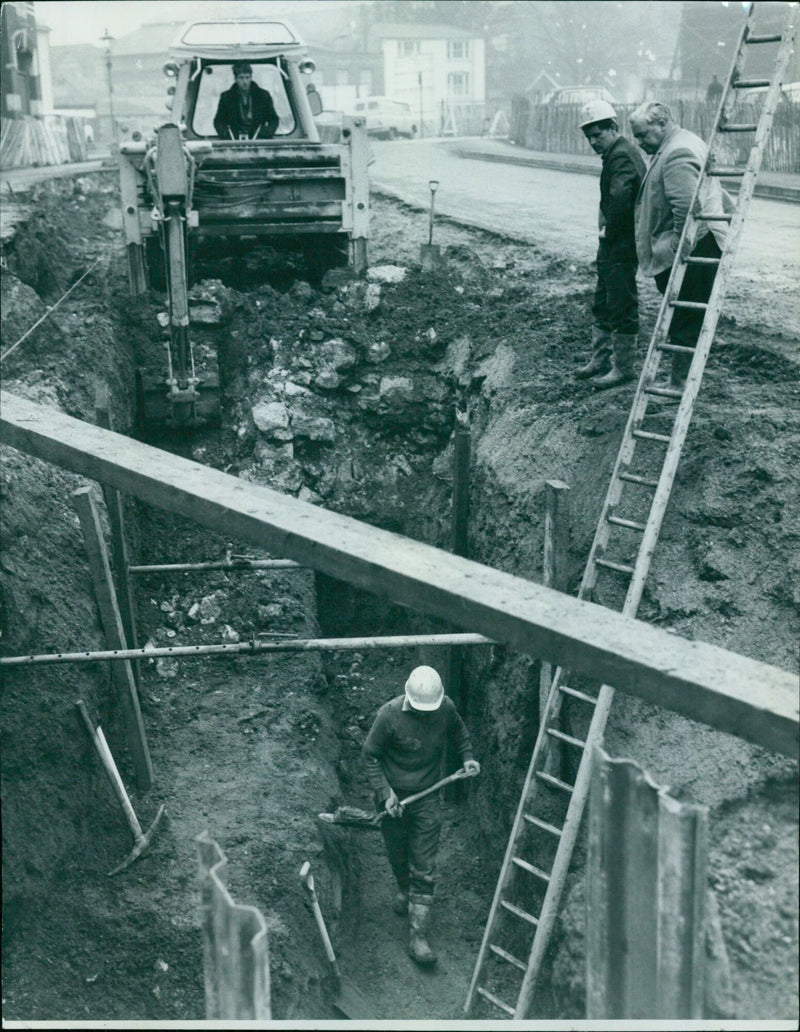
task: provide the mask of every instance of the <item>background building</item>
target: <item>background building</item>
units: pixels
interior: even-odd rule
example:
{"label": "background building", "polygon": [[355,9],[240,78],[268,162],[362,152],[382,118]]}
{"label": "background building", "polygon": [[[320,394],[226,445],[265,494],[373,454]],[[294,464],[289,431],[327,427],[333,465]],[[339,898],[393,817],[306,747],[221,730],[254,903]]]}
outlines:
{"label": "background building", "polygon": [[484,117],[485,89],[485,49],[483,37],[455,26],[439,24],[402,23],[398,24],[379,24],[371,30],[381,54],[381,81],[377,84],[379,93],[410,105],[425,129],[435,132],[463,132],[467,123],[472,123],[478,114],[478,128]]}

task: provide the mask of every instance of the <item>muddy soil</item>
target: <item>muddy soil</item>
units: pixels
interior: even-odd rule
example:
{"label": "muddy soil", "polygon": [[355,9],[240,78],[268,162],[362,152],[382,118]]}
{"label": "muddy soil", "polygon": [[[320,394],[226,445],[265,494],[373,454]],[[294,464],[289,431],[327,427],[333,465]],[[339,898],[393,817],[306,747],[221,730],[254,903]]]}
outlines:
{"label": "muddy soil", "polygon": [[[198,1020],[204,1012],[194,837],[206,828],[227,854],[233,898],[260,907],[269,927],[274,1018],[316,1021],[334,1017],[327,964],[297,873],[309,859],[344,972],[369,999],[376,1021],[459,1018],[536,727],[538,661],[497,648],[473,650],[465,659],[463,707],[484,767],[480,780],[448,802],[432,941],[441,954],[436,974],[421,973],[405,955],[405,925],[390,911],[391,878],[377,833],[323,829],[315,816],[342,803],[369,806],[359,751],[376,709],[399,691],[411,665],[442,660],[416,651],[264,655],[257,658],[150,660],[141,664],[141,704],[158,781],[151,793],[131,795],[145,825],[164,801],[168,813],[147,855],[120,876],[106,875],[130,849],[130,835],[73,710],[80,696],[105,730],[127,785],[135,784],[106,667],[18,667],[6,677],[3,698],[3,1010],[16,1020]],[[420,214],[376,196],[372,216],[371,262],[406,267],[402,282],[364,282],[337,271],[313,286],[305,280],[240,283],[241,267],[203,265],[196,296],[217,314],[192,330],[199,354],[219,364],[223,390],[222,426],[185,439],[157,437],[159,446],[435,545],[449,547],[455,404],[468,407],[473,435],[470,557],[540,580],[544,481],[558,477],[571,485],[569,591],[576,589],[631,398],[625,390],[595,395],[569,375],[583,354],[593,270],[540,249],[444,222],[439,230],[448,270],[423,277],[413,232]],[[661,626],[797,670],[798,440],[797,337],[723,320],[640,615]],[[685,788],[711,808],[710,869],[732,976],[716,1002],[723,1017],[788,1019],[797,1014],[797,808],[795,764],[621,695],[605,735],[608,751],[638,759],[656,779]],[[92,422],[96,381],[109,383],[115,428],[134,434],[133,369],[163,355],[157,294],[130,300],[119,234],[102,220],[115,203],[114,180],[102,175],[37,191],[37,216],[4,252],[2,347],[4,352],[99,255],[101,264],[3,366],[4,387]],[[304,571],[151,575],[135,581],[140,643],[244,641],[263,635],[372,634],[442,629],[410,612]],[[69,496],[83,480],[3,448],[3,636],[6,655],[103,647],[80,532]],[[583,1016],[582,848],[532,1016],[578,1020]],[[255,550],[129,500],[132,558],[143,563],[209,560]],[[657,299],[643,286],[645,325],[651,324]]]}

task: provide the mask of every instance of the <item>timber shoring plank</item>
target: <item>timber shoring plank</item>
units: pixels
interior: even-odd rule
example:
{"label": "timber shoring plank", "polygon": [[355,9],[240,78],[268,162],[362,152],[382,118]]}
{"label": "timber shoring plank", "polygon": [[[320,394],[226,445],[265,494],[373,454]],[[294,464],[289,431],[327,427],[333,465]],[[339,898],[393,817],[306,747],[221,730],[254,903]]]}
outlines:
{"label": "timber shoring plank", "polygon": [[[125,648],[125,637],[109,561],[97,511],[92,495],[92,488],[87,486],[74,492],[72,496],[82,529],[89,566],[105,636],[111,650]],[[132,755],[138,785],[141,791],[147,791],[152,787],[154,775],[141,712],[135,679],[129,662],[112,664],[111,674],[122,709],[128,745]]]}
{"label": "timber shoring plank", "polygon": [[522,652],[537,655],[701,722],[792,757],[798,757],[798,680],[792,673],[701,642],[691,642],[602,607],[309,504],[73,418],[3,391],[0,395],[0,441],[238,539],[245,540],[341,580],[491,638]]}

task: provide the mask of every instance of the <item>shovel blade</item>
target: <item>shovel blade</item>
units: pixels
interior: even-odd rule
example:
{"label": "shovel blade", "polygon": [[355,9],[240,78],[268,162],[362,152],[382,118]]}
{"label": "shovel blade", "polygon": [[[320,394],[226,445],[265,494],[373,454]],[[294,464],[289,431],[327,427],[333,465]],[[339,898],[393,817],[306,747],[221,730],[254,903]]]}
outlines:
{"label": "shovel blade", "polygon": [[420,247],[420,260],[423,273],[443,269],[446,264],[444,257],[441,252],[439,244],[422,244]]}
{"label": "shovel blade", "polygon": [[338,991],[332,1002],[333,1007],[344,1017],[355,1020],[365,1019],[369,1020],[375,1018],[375,1009],[356,986],[346,980],[341,980]]}

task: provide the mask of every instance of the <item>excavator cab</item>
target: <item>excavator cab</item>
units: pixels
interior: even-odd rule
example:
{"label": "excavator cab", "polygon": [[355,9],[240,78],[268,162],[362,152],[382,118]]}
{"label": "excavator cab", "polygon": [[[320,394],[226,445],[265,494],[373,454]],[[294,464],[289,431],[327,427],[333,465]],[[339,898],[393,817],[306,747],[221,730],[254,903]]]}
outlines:
{"label": "excavator cab", "polygon": [[[344,118],[337,140],[322,142],[314,117],[321,109],[321,98],[307,78],[315,68],[295,30],[285,22],[250,20],[190,22],[182,28],[171,47],[164,71],[167,80],[171,120],[156,128],[153,139],[129,139],[119,146],[123,227],[127,246],[131,294],[153,289],[167,292],[169,341],[163,370],[141,369],[138,376],[140,412],[144,427],[189,428],[215,422],[219,417],[219,384],[217,370],[197,369],[191,339],[189,256],[254,246],[261,242],[302,250],[312,275],[336,264],[351,264],[359,274],[366,270],[369,209],[367,164],[369,159],[365,122],[360,118]],[[234,139],[219,134],[214,124],[221,94],[233,85],[232,65],[238,61],[251,64],[253,82],[269,92],[279,121],[272,135]]]}

